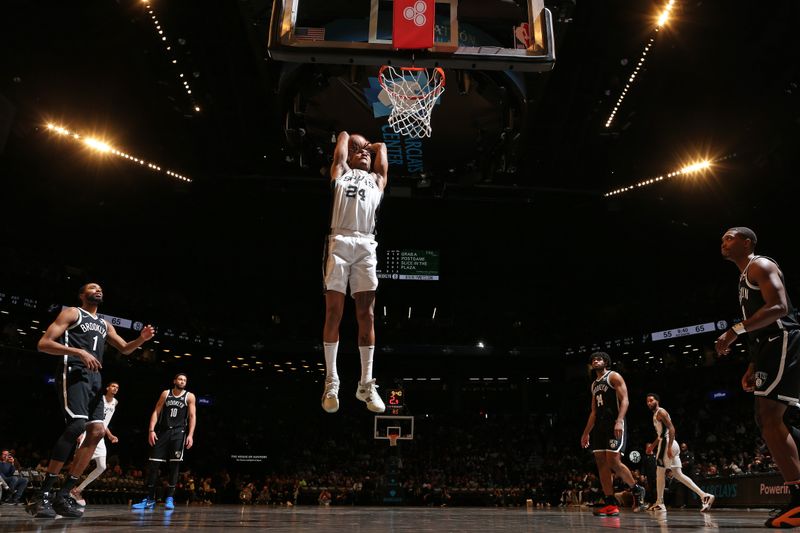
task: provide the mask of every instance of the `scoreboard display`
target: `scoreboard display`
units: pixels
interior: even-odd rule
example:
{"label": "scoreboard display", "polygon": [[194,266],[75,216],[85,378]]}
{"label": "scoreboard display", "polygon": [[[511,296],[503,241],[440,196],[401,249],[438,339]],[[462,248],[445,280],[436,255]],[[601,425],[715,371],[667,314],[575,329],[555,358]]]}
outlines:
{"label": "scoreboard display", "polygon": [[699,324],[678,328],[651,333],[651,337],[653,341],[658,341],[693,335],[701,334],[709,332],[714,332],[718,327],[721,331],[727,328],[727,321],[720,321],[719,323],[709,322],[710,323]]}
{"label": "scoreboard display", "polygon": [[432,250],[406,249],[387,249],[379,260],[377,271],[378,278],[382,279],[405,280],[434,281],[439,280],[439,252]]}
{"label": "scoreboard display", "polygon": [[404,406],[404,394],[402,388],[395,387],[388,390],[387,399],[387,406],[392,409],[402,409]]}

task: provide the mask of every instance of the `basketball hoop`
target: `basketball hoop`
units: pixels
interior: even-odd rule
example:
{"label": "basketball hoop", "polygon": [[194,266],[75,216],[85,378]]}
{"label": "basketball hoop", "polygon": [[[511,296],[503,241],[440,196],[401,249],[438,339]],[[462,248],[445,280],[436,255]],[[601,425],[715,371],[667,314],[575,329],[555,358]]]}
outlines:
{"label": "basketball hoop", "polygon": [[390,447],[396,447],[399,436],[399,434],[390,434],[389,433],[388,438],[390,442]]}
{"label": "basketball hoop", "polygon": [[415,138],[430,137],[432,130],[430,124],[432,110],[445,88],[445,74],[443,69],[439,67],[428,69],[417,67],[400,67],[399,70],[389,65],[384,65],[379,72],[379,81],[392,103],[392,110],[388,121],[395,133]]}

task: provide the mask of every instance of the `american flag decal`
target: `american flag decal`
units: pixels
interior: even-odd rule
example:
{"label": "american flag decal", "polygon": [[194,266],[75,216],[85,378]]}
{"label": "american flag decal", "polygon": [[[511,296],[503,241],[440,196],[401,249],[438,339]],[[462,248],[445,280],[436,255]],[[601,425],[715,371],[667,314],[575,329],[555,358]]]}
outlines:
{"label": "american flag decal", "polygon": [[294,35],[297,40],[303,40],[320,41],[325,39],[325,28],[307,27],[296,27],[294,31]]}

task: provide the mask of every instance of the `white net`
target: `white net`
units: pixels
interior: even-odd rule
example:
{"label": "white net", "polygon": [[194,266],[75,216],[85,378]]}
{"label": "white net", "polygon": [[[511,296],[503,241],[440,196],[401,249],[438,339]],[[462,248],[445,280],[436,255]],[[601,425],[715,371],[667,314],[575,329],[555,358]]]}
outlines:
{"label": "white net", "polygon": [[439,97],[444,92],[445,78],[444,71],[440,68],[428,69],[412,67],[403,67],[396,69],[391,66],[382,66],[379,75],[379,81],[391,101],[392,107],[388,122],[395,133],[415,138],[430,137],[432,131],[430,123],[432,111]]}

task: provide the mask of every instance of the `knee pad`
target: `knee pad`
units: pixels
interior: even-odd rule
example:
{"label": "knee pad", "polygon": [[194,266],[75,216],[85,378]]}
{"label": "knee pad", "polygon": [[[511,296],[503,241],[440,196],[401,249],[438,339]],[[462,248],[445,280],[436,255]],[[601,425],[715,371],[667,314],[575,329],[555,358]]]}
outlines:
{"label": "knee pad", "polygon": [[78,436],[84,431],[86,421],[83,419],[73,419],[68,424],[56,443],[52,453],[52,459],[65,463],[76,444]]}

